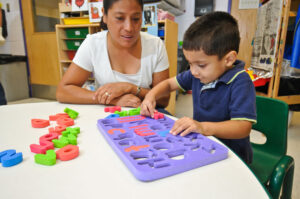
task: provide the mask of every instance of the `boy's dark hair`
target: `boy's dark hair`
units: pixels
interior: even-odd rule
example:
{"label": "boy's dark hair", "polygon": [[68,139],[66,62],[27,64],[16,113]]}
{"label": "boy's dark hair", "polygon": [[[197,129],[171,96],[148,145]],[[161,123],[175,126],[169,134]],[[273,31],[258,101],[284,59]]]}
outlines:
{"label": "boy's dark hair", "polygon": [[212,12],[198,18],[187,30],[184,35],[183,44],[183,49],[190,51],[197,51],[202,50],[208,55],[217,55],[219,59],[220,59],[229,52],[233,50],[238,53],[239,49],[240,37],[239,33],[238,24],[236,20],[228,13],[224,12]]}
{"label": "boy's dark hair", "polygon": [[[108,10],[113,6],[113,4],[121,0],[103,0],[103,4],[104,14],[108,15],[106,14],[108,14]],[[103,17],[100,22],[100,28],[104,30],[107,30],[107,26],[103,21]],[[136,2],[141,6],[142,12],[143,10],[143,0],[136,0]]]}

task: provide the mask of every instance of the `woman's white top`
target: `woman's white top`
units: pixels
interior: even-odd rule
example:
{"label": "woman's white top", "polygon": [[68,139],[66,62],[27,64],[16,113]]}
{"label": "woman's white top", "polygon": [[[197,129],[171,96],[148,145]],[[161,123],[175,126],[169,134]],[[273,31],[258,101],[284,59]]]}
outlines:
{"label": "woman's white top", "polygon": [[[152,77],[153,73],[160,72],[166,70],[169,66],[167,53],[163,42],[160,38],[156,37],[144,32],[140,32],[142,49],[141,60],[141,66],[139,71],[135,74],[125,74],[112,70],[108,54],[107,45],[107,31],[103,31],[92,35],[88,35],[79,48],[73,60],[74,63],[80,67],[86,70],[94,73],[95,80],[96,84],[96,88],[100,87],[108,83],[119,82],[128,82],[141,87],[146,88],[150,88],[152,81]],[[126,57],[119,57],[125,61],[126,61]]]}

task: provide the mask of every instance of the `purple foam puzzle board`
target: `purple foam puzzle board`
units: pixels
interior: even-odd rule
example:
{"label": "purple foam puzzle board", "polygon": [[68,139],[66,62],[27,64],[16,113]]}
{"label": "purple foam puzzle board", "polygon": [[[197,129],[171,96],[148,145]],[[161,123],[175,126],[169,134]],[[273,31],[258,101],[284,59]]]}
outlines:
{"label": "purple foam puzzle board", "polygon": [[100,132],[136,178],[142,181],[150,181],[162,178],[193,169],[199,167],[217,162],[227,158],[228,154],[228,149],[222,145],[198,133],[192,133],[184,137],[178,135],[176,136],[165,132],[170,130],[174,124],[174,120],[166,116],[162,119],[157,120],[139,115],[123,117],[100,119],[97,121],[97,125]]}

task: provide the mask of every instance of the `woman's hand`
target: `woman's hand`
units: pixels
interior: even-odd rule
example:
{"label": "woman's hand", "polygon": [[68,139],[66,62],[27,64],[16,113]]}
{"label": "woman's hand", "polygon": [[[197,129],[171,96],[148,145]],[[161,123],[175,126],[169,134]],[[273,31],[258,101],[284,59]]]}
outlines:
{"label": "woman's hand", "polygon": [[140,106],[141,104],[141,100],[137,96],[130,94],[126,94],[117,99],[117,102],[114,104],[117,106],[128,107],[132,107],[136,108]]}
{"label": "woman's hand", "polygon": [[130,94],[132,92],[134,85],[126,82],[117,82],[115,83],[109,83],[104,85],[97,89],[97,90],[94,95],[93,99],[97,100],[100,104],[110,104],[112,100],[113,100],[126,94]]}
{"label": "woman's hand", "polygon": [[175,135],[180,134],[180,136],[184,136],[187,135],[192,132],[200,133],[206,136],[210,136],[210,134],[204,133],[203,129],[203,125],[204,123],[196,121],[192,119],[187,117],[183,117],[183,118],[177,120],[174,124],[174,125],[170,131],[171,134]]}
{"label": "woman's hand", "polygon": [[154,96],[147,94],[141,105],[141,109],[140,111],[141,115],[150,116],[153,118],[154,117],[154,113],[156,105],[156,101]]}

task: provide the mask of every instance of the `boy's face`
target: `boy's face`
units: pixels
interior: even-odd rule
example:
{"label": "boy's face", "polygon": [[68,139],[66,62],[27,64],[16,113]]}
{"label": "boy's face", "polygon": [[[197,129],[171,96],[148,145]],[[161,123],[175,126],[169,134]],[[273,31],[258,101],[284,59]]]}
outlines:
{"label": "boy's face", "polygon": [[[230,68],[235,60],[228,59],[229,57],[228,58],[229,53],[226,55],[221,59],[219,60],[217,55],[207,55],[203,50],[197,51],[193,51],[183,50],[183,52],[186,58],[189,63],[191,72],[193,76],[201,81],[201,83],[206,84],[212,82],[217,79],[225,72]],[[233,51],[229,52],[233,52],[235,51]]]}

